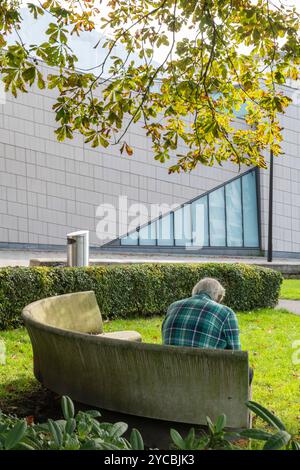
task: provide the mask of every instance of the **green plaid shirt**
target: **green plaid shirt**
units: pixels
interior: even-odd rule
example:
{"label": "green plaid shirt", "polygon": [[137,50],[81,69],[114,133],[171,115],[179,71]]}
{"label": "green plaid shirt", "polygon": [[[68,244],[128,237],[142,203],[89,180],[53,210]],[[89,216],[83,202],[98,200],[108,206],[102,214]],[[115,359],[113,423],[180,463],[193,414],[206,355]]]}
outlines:
{"label": "green plaid shirt", "polygon": [[182,346],[217,349],[226,349],[237,350],[241,349],[238,322],[235,313],[229,308],[214,302],[205,292],[186,299],[180,300],[170,305],[162,326],[162,335],[164,344]]}

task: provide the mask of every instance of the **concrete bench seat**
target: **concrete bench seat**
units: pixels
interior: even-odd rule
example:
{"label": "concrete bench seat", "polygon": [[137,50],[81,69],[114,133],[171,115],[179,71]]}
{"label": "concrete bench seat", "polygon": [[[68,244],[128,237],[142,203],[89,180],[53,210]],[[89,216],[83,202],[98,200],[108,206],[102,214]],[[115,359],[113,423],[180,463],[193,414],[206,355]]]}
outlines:
{"label": "concrete bench seat", "polygon": [[31,340],[33,351],[35,377],[47,388],[61,395],[68,395],[74,400],[106,410],[162,420],[201,425],[206,424],[206,415],[214,420],[222,413],[226,413],[229,428],[245,428],[250,426],[249,412],[245,404],[249,397],[248,374],[248,353],[241,351],[225,351],[171,346],[142,343],[138,332],[128,332],[103,333],[103,325],[100,311],[94,293],[89,291],[42,299],[25,307],[22,315]]}
{"label": "concrete bench seat", "polygon": [[142,341],[142,337],[139,333],[135,331],[131,331],[127,330],[128,331],[120,331],[104,333],[97,335],[98,336],[103,336],[107,338],[130,341],[136,341],[140,342]]}

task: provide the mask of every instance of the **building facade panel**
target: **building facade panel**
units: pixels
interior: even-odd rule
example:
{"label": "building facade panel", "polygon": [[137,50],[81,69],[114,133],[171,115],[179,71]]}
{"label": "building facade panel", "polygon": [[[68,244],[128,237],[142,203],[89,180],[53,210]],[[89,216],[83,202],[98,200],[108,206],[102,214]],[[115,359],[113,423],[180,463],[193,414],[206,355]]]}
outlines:
{"label": "building facade panel", "polygon": [[[174,160],[174,156],[169,164],[162,164],[154,160],[149,140],[145,135],[141,123],[135,123],[128,133],[128,143],[135,149],[132,157],[121,156],[118,146],[93,149],[79,135],[73,140],[57,143],[54,132],[56,125],[51,107],[55,102],[55,94],[52,90],[41,91],[34,87],[26,94],[22,94],[16,99],[7,94],[5,103],[0,106],[0,243],[6,247],[9,243],[55,245],[65,245],[67,232],[83,229],[90,230],[92,246],[100,246],[110,239],[100,240],[96,232],[98,222],[97,209],[100,204],[111,204],[118,210],[120,196],[128,198],[128,205],[142,203],[149,210],[151,204],[182,204],[230,180],[238,174],[238,166],[229,163],[213,167],[200,166],[190,174],[168,175],[168,167]],[[289,107],[286,115],[281,118],[284,139],[283,146],[285,155],[274,160],[274,204],[273,211],[274,233],[274,250],[279,253],[299,254],[300,236],[300,165],[299,161],[300,149],[300,110],[299,89],[288,88],[294,103]],[[259,203],[261,214],[261,248],[267,250],[269,170],[260,170]],[[126,232],[126,225],[122,222],[117,237]],[[230,234],[233,245],[238,233]],[[238,120],[237,125],[244,126],[243,120]],[[233,220],[239,210],[236,206]],[[51,70],[44,66],[44,73]]]}

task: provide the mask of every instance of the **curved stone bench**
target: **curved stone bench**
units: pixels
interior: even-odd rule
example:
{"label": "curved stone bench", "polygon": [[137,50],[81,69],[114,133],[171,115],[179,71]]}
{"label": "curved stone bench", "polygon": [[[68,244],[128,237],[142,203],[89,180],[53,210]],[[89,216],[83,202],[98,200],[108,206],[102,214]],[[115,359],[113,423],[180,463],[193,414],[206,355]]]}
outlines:
{"label": "curved stone bench", "polygon": [[36,377],[44,386],[61,395],[68,395],[74,400],[90,405],[113,411],[163,420],[194,424],[206,424],[206,415],[214,420],[222,413],[226,413],[228,426],[234,428],[244,428],[249,426],[249,413],[244,403],[249,399],[248,374],[248,352],[213,350],[140,343],[140,336],[136,332],[126,333],[131,340],[125,340],[114,334],[103,334],[101,314],[93,292],[80,292],[40,300],[25,307],[22,315],[32,343],[34,359],[34,372]]}

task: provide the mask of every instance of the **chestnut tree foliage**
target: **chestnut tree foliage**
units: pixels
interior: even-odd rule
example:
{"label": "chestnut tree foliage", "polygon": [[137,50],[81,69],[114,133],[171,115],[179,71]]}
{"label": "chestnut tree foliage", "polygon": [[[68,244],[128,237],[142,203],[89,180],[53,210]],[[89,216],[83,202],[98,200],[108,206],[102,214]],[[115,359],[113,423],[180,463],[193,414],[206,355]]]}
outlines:
{"label": "chestnut tree foliage", "polygon": [[[279,0],[76,0],[64,1],[48,0],[26,4],[32,15],[32,21],[36,21],[47,12],[51,15],[51,21],[46,31],[47,41],[30,45],[24,44],[20,33],[21,14],[20,2],[13,0],[0,0],[0,70],[6,89],[16,96],[35,84],[41,89],[46,87],[57,90],[57,101],[54,106],[58,127],[56,131],[58,140],[72,139],[75,132],[81,133],[92,147],[119,145],[121,153],[132,154],[133,150],[126,141],[127,132],[132,123],[140,123],[151,140],[154,158],[162,162],[175,155],[170,164],[170,172],[192,170],[199,163],[207,165],[229,161],[239,164],[266,166],[264,155],[266,149],[271,149],[276,157],[281,154],[282,130],[279,123],[279,114],[284,112],[290,101],[281,86],[289,79],[298,80],[300,59],[299,16],[296,9]],[[79,35],[84,31],[99,30],[99,36],[102,28],[107,37],[105,44],[96,43],[94,47],[104,48],[102,61],[90,70],[76,68],[77,59],[69,45],[70,35]],[[242,107],[246,107],[245,119],[248,126],[242,129],[234,125],[235,115]],[[41,63],[53,66],[53,72],[45,77]],[[119,43],[127,53],[117,55],[115,47]],[[12,43],[7,41],[12,31],[19,38]],[[95,93],[99,86],[102,93]]]}

